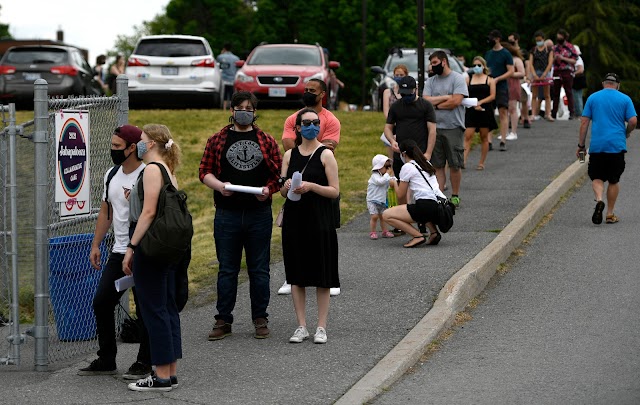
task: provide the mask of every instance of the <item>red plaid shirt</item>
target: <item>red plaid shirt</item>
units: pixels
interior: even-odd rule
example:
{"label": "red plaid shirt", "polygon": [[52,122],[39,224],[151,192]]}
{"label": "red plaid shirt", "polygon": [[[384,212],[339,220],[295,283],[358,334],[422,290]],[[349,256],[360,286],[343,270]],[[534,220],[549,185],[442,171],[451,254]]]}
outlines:
{"label": "red plaid shirt", "polygon": [[[219,178],[222,168],[221,162],[222,156],[229,130],[233,125],[232,124],[225,127],[219,132],[213,135],[208,139],[199,168],[199,178],[201,182],[206,175],[210,173]],[[282,164],[282,159],[278,145],[274,138],[260,129],[256,126],[254,126],[257,132],[257,139],[267,167],[270,172],[269,180],[267,186],[271,194],[277,193],[280,189],[278,182]]]}

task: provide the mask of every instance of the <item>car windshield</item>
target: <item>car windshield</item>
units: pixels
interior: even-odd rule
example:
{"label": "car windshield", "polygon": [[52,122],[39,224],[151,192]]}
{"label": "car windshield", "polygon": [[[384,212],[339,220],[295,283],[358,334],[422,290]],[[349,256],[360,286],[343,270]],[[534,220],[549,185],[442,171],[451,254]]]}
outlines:
{"label": "car windshield", "polygon": [[317,49],[313,48],[279,47],[263,47],[255,50],[251,58],[248,62],[249,65],[298,65],[317,66],[321,65],[320,55]]}
{"label": "car windshield", "polygon": [[[398,56],[397,54],[393,54],[391,58],[390,62],[387,67],[388,74],[393,74],[393,68],[400,64],[405,64],[410,72],[418,72],[418,62],[416,53],[404,53],[402,57]],[[452,70],[462,74],[462,70],[457,60],[451,55],[447,55],[450,66]],[[429,63],[428,54],[425,54],[425,68],[428,68]]]}
{"label": "car windshield", "polygon": [[19,49],[20,48],[10,51],[5,62],[15,64],[58,64],[65,63],[68,59],[68,53],[62,49],[37,49],[31,48]]}
{"label": "car windshield", "polygon": [[180,57],[201,56],[208,55],[208,53],[204,43],[198,40],[182,39],[172,38],[170,39],[150,39],[141,41],[134,52],[137,55],[167,57]]}

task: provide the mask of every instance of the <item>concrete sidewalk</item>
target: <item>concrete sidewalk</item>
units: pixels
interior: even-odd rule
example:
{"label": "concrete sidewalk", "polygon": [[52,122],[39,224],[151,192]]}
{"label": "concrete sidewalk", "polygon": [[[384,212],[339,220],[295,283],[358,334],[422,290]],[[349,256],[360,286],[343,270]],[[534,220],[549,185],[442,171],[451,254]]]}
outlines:
{"label": "concrete sidewalk", "polygon": [[[232,337],[216,342],[207,342],[207,335],[214,321],[215,305],[209,305],[182,313],[184,358],[179,364],[180,388],[165,394],[130,393],[122,380],[111,377],[79,377],[76,372],[85,362],[71,364],[49,373],[21,372],[3,372],[4,397],[22,403],[40,403],[44,398],[61,404],[81,403],[123,403],[147,400],[160,404],[190,403],[195,404],[221,403],[226,404],[287,404],[291,403],[326,404],[342,399],[341,403],[363,403],[400,375],[412,354],[394,356],[402,365],[385,363],[381,375],[375,367],[427,315],[446,283],[489,245],[498,240],[504,245],[485,259],[493,269],[520,243],[518,229],[537,224],[537,216],[531,213],[549,210],[562,188],[556,187],[545,197],[550,201],[523,215],[527,218],[507,230],[507,225],[539,194],[573,162],[578,128],[578,121],[559,121],[552,123],[536,121],[530,130],[519,128],[519,141],[509,142],[507,152],[490,152],[484,172],[474,171],[478,158],[478,150],[472,151],[463,178],[460,207],[455,217],[455,225],[437,247],[401,248],[408,237],[371,241],[368,237],[368,215],[362,215],[339,230],[341,295],[332,299],[328,327],[329,342],[325,345],[315,345],[311,342],[295,345],[289,344],[288,339],[297,325],[290,297],[275,295],[284,278],[282,262],[272,265],[272,300],[269,308],[271,337],[265,340],[254,340],[247,283],[239,287]],[[471,290],[460,281],[452,280],[444,293],[445,305],[452,314],[466,300]],[[120,345],[118,364],[123,373],[134,359],[137,346]],[[308,296],[308,326],[314,329],[316,322],[315,294],[310,290]],[[429,321],[431,333],[448,325],[447,316]],[[411,347],[414,353],[420,352],[426,335],[420,332]],[[472,270],[470,280],[478,279],[473,288],[482,290],[483,282]],[[560,181],[568,186],[576,177],[564,176]],[[375,378],[367,374],[372,370],[376,372]],[[585,169],[574,165],[573,171]]]}

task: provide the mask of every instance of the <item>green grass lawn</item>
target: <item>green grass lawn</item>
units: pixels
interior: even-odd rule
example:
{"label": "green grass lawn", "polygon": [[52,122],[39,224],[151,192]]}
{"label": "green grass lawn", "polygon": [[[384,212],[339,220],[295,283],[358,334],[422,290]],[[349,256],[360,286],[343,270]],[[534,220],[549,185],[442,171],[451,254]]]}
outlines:
{"label": "green grass lawn", "polygon": [[[218,110],[135,110],[130,112],[130,123],[140,126],[149,123],[162,123],[169,127],[175,140],[182,148],[183,160],[177,174],[180,185],[189,195],[189,207],[193,217],[195,230],[192,247],[192,261],[189,271],[191,292],[196,302],[203,303],[216,298],[213,294],[217,271],[217,264],[213,239],[213,220],[214,212],[212,192],[199,181],[198,169],[207,139],[228,123],[229,113]],[[347,222],[366,208],[366,189],[369,176],[372,157],[378,153],[385,153],[385,148],[379,140],[384,124],[384,118],[381,113],[365,112],[336,112],[342,124],[340,143],[336,151],[340,178],[342,222]],[[289,110],[267,110],[258,112],[257,125],[270,134],[280,143],[284,121],[293,112]],[[274,226],[272,241],[272,261],[278,261],[282,259],[281,236],[281,229]],[[273,200],[273,208],[274,218],[285,200],[276,193]]]}

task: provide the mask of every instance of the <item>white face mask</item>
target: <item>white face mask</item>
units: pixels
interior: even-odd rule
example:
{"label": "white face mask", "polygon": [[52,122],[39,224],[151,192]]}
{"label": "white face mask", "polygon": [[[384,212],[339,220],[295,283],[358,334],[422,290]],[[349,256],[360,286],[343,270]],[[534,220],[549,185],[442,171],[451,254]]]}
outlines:
{"label": "white face mask", "polygon": [[406,162],[403,152],[402,154],[401,152],[400,157],[400,158],[403,164],[407,163]]}

